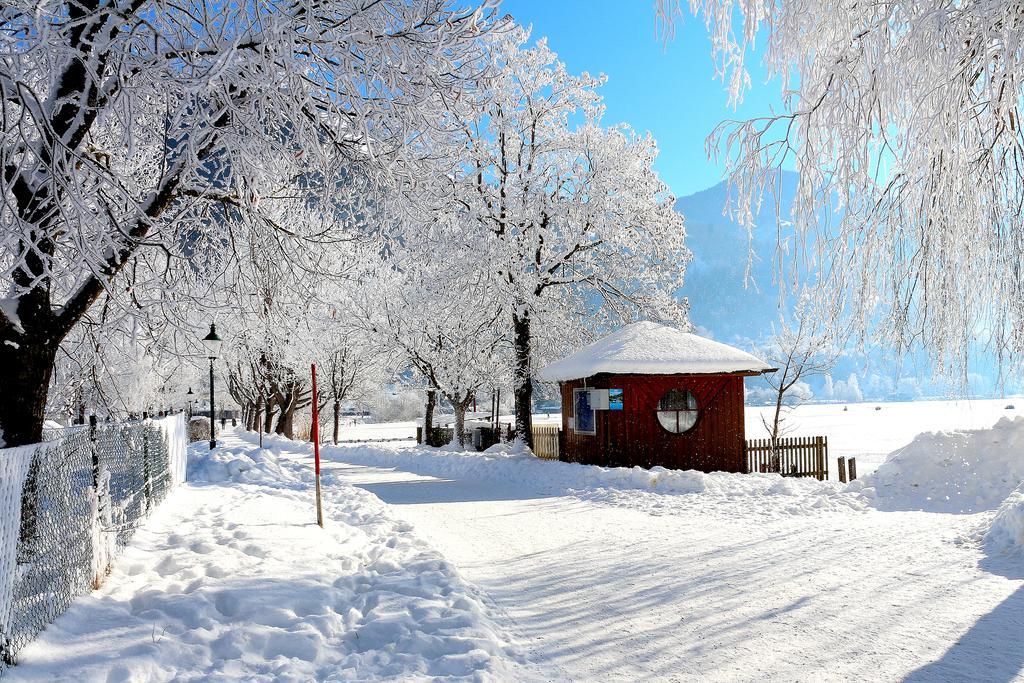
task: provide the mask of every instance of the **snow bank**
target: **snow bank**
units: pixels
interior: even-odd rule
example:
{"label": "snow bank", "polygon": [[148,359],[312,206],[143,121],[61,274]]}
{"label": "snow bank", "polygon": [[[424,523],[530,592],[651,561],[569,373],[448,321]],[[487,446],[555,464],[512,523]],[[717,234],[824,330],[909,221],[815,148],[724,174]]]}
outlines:
{"label": "snow bank", "polygon": [[1024,417],[1003,419],[986,429],[922,433],[906,446],[891,453],[883,464],[874,472],[850,484],[849,490],[873,499],[877,508],[885,510],[918,510],[953,513],[971,513],[997,508],[1017,486],[1024,482]]}
{"label": "snow bank", "polygon": [[163,418],[154,420],[155,423],[161,431],[166,441],[168,449],[169,464],[172,486],[185,482],[187,462],[187,450],[188,438],[185,414],[181,413]]}
{"label": "snow bank", "polygon": [[483,451],[486,454],[500,454],[508,456],[532,456],[533,454],[529,449],[525,442],[518,438],[510,442],[501,442],[494,444]]}
{"label": "snow bank", "polygon": [[[642,468],[604,467],[538,459],[527,451],[514,445],[498,445],[482,453],[377,445],[321,446],[321,457],[353,464],[394,468],[438,478],[490,481],[522,485],[541,492],[559,495],[566,493],[614,505],[653,507],[654,503],[628,499],[615,493],[626,491],[676,495],[705,494],[701,501],[743,501],[735,507],[737,513],[766,513],[801,514],[830,509],[861,509],[865,507],[860,497],[842,492],[842,485],[805,478],[784,478],[777,474],[754,474],[704,473],[692,470],[674,470],[658,466],[648,469]],[[272,448],[283,447],[310,450],[309,444],[300,444],[275,436],[265,437],[263,442]],[[256,434],[243,434],[243,438],[255,440]]]}
{"label": "snow bank", "polygon": [[276,454],[267,449],[235,448],[216,448],[211,452],[206,444],[197,443],[189,450],[187,480],[191,483],[223,483],[228,482],[273,484],[297,481],[291,474],[281,467]]}
{"label": "snow bank", "polygon": [[172,505],[162,506],[132,541],[103,589],[77,601],[21,654],[21,663],[8,673],[13,681],[89,680],[404,680],[530,680],[538,676],[492,619],[476,591],[406,523],[393,518],[387,506],[371,494],[324,474],[324,529],[315,525],[309,461],[296,461],[289,449],[266,450],[244,444],[227,433],[212,453],[203,443],[190,446],[189,478],[205,485],[180,487]]}
{"label": "snow bank", "polygon": [[1017,552],[1024,553],[1024,483],[1022,483],[1001,504],[984,539],[985,544],[990,552],[1001,553],[1012,553]]}

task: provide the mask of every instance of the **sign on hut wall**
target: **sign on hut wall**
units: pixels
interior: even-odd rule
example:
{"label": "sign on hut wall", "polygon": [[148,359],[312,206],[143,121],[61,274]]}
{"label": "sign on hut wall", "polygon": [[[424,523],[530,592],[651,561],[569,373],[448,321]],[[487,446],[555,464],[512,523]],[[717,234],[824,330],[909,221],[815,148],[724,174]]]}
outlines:
{"label": "sign on hut wall", "polygon": [[608,410],[623,410],[623,389],[619,388],[610,388],[608,391]]}

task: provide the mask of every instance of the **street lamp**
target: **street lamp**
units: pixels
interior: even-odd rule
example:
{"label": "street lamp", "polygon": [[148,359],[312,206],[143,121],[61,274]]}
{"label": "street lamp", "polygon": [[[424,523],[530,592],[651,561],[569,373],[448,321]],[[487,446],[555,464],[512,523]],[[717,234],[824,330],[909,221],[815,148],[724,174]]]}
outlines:
{"label": "street lamp", "polygon": [[188,417],[190,421],[192,417],[192,407],[195,395],[191,387],[189,389],[186,395],[188,404]]}
{"label": "street lamp", "polygon": [[209,368],[210,386],[210,450],[214,449],[216,446],[214,416],[214,362],[218,356],[222,341],[216,332],[215,326],[212,322],[209,334],[202,340],[207,349],[210,364]]}

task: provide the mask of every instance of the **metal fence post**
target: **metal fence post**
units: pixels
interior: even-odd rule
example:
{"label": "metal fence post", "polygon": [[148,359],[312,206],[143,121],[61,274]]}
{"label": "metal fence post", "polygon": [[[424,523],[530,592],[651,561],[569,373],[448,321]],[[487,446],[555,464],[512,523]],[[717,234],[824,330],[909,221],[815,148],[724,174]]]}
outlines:
{"label": "metal fence post", "polygon": [[148,424],[144,419],[142,426],[143,450],[143,463],[144,493],[146,501],[145,509],[147,513],[151,510],[152,502],[152,484],[151,469],[148,436],[149,433]]}
{"label": "metal fence post", "polygon": [[99,497],[100,489],[100,469],[99,454],[97,444],[97,416],[94,414],[89,416],[89,437],[94,489]]}

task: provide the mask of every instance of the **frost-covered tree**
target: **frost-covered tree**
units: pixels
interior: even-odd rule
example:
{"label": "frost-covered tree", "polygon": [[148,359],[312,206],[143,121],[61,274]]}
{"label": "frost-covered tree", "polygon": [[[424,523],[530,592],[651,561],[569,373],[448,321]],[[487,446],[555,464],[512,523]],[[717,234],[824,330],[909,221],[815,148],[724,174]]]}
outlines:
{"label": "frost-covered tree", "polygon": [[807,299],[802,299],[796,306],[792,316],[783,316],[770,338],[760,345],[758,352],[777,371],[763,375],[763,379],[771,390],[771,399],[774,409],[771,414],[762,416],[763,425],[774,443],[785,434],[787,412],[809,399],[812,394],[806,380],[813,376],[825,373],[832,367],[836,359],[834,337],[822,328]]}
{"label": "frost-covered tree", "polygon": [[[230,268],[232,250],[251,232],[277,235],[289,253],[334,240],[333,223],[317,219],[352,160],[387,160],[376,168],[415,176],[413,165],[434,134],[445,129],[466,88],[475,85],[481,72],[482,37],[495,23],[491,5],[461,8],[446,0],[331,0],[241,3],[151,0],[13,0],[0,7],[0,280],[6,290],[0,303],[0,429],[9,445],[38,441],[46,394],[59,344],[105,292],[152,292],[154,301],[178,301],[192,284]],[[161,309],[121,297],[114,303],[138,315]]]}
{"label": "frost-covered tree", "polygon": [[61,343],[56,356],[46,407],[46,414],[60,421],[83,421],[93,413],[100,417],[123,418],[131,414],[181,408],[187,401],[185,394],[189,386],[199,387],[206,367],[188,353],[188,344],[181,344],[180,330],[161,316],[133,316],[110,302],[118,296],[127,296],[143,302],[146,298],[137,292],[116,294],[104,294]]}
{"label": "frost-covered tree", "polygon": [[333,343],[325,356],[325,360],[319,366],[322,370],[323,396],[331,408],[333,443],[338,443],[340,435],[342,405],[346,402],[367,397],[373,387],[380,387],[381,372],[380,353],[363,336],[347,330],[345,333],[335,334]]}
{"label": "frost-covered tree", "polygon": [[121,419],[131,415],[140,416],[144,411],[152,414],[167,410],[179,410],[185,406],[187,388],[193,385],[198,388],[199,366],[170,352],[162,340],[150,338],[150,331],[141,326],[133,331],[80,324],[62,344],[55,360],[54,372],[47,405],[47,415],[62,422],[84,422],[90,414]]}
{"label": "frost-covered tree", "polygon": [[[749,121],[725,121],[709,139],[709,148],[723,155],[741,214],[748,217],[779,166],[790,163],[801,173],[792,218],[818,264],[819,292],[834,318],[845,312],[861,332],[903,349],[918,343],[929,349],[937,366],[964,374],[972,343],[984,342],[1000,356],[1024,353],[1024,133],[1021,122],[1024,81],[1024,4],[1018,0],[954,2],[823,2],[811,0],[689,0],[689,7],[707,22],[718,69],[736,102],[751,83],[746,64],[757,44],[769,74],[782,82],[784,109]],[[659,18],[671,28],[680,0],[658,0]],[[827,206],[839,208],[835,224],[819,235],[816,228]]]}
{"label": "frost-covered tree", "polygon": [[225,304],[218,313],[218,323],[223,325],[230,392],[242,408],[244,423],[250,428],[293,436],[296,413],[312,405],[310,363],[318,365],[320,412],[330,405],[335,413],[335,440],[340,423],[341,402],[363,394],[367,383],[376,380],[374,351],[351,320],[351,299],[362,285],[356,278],[365,270],[363,262],[376,257],[373,250],[379,242],[372,234],[384,217],[388,191],[367,180],[364,164],[347,168],[346,177],[320,209],[334,239],[302,254],[289,254],[279,235],[272,233],[253,234],[235,253],[236,267],[221,278]]}
{"label": "frost-covered tree", "polygon": [[674,198],[651,168],[658,151],[653,139],[622,126],[604,127],[601,123],[602,105],[598,89],[604,78],[570,74],[544,40],[526,48],[527,34],[518,30],[502,36],[493,52],[499,66],[478,117],[467,124],[463,162],[453,178],[453,191],[465,224],[491,254],[514,351],[514,384],[518,437],[531,444],[532,381],[537,330],[569,318],[580,324],[599,307],[607,317],[629,319],[641,310],[653,318],[685,320],[685,309],[675,299],[689,255],[683,246],[684,232],[681,215],[674,211]]}
{"label": "frost-covered tree", "polygon": [[478,391],[501,382],[507,377],[508,339],[501,321],[504,313],[494,277],[494,268],[485,246],[464,238],[462,223],[457,216],[437,211],[422,215],[414,240],[395,244],[379,262],[374,272],[365,274],[364,285],[353,298],[353,306],[371,340],[390,356],[396,367],[412,369],[413,379],[446,400],[453,408],[455,416],[453,443],[463,446],[466,442],[465,416]]}

